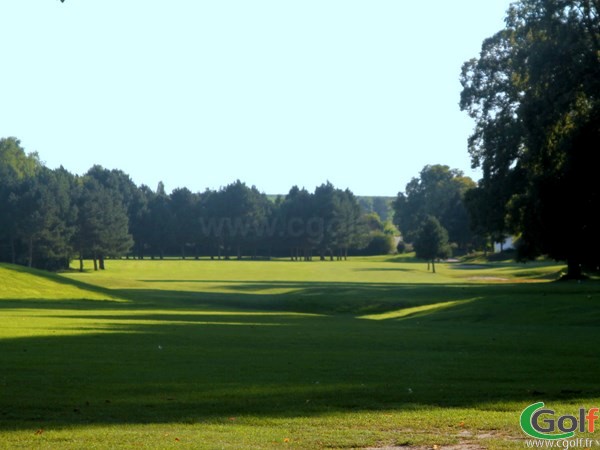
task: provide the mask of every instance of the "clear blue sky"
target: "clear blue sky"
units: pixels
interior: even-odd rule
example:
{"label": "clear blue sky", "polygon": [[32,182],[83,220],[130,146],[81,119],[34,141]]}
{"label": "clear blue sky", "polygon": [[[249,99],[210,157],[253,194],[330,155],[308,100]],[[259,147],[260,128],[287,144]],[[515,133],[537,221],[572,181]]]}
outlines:
{"label": "clear blue sky", "polygon": [[16,136],[28,152],[36,150],[49,167],[63,166],[80,175],[94,164],[125,170],[136,183],[154,187],[162,179],[168,192],[183,185],[194,191],[221,187],[239,178],[267,193],[286,193],[293,184],[311,189],[326,180],[361,195],[395,195],[426,164],[445,163],[477,179],[478,172],[471,171],[466,142],[474,123],[458,108],[461,63],[478,55],[482,40],[502,28],[509,0],[434,0],[427,2],[396,0],[225,0],[214,1],[192,0],[65,0],[1,0],[0,47],[3,61],[0,71],[0,137]]}

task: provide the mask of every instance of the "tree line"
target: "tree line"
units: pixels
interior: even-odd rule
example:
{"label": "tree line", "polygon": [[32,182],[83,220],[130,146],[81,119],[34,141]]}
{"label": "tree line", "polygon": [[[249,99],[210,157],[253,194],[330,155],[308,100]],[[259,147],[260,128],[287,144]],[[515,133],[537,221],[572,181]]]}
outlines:
{"label": "tree line", "polygon": [[482,169],[483,177],[467,198],[474,228],[478,234],[499,239],[508,234],[519,237],[518,253],[522,259],[531,259],[543,254],[568,263],[568,278],[580,278],[585,268],[598,270],[600,266],[600,217],[597,213],[600,205],[600,191],[597,179],[598,154],[600,147],[600,2],[596,0],[522,0],[512,3],[506,16],[504,28],[483,42],[480,55],[463,64],[461,77],[462,89],[460,105],[475,121],[475,129],[468,142],[473,165]]}
{"label": "tree line", "polygon": [[[442,165],[426,166],[393,201],[394,221],[403,236],[399,249],[412,242],[418,256],[434,263],[435,259],[448,257],[452,251],[464,252],[483,248],[510,235],[517,237],[517,257],[523,260],[545,255],[568,263],[568,278],[580,278],[584,269],[600,270],[600,191],[596,176],[600,138],[600,3],[596,0],[518,0],[508,8],[504,28],[483,42],[479,57],[466,61],[462,67],[460,108],[475,120],[475,128],[467,143],[473,166],[482,168],[483,176],[477,184],[459,171]],[[74,256],[93,259],[95,267],[102,268],[106,256],[163,257],[177,249],[181,256],[207,254],[219,258],[289,254],[293,259],[344,258],[352,251],[389,252],[393,230],[383,225],[377,213],[366,214],[353,192],[338,189],[326,182],[312,193],[294,186],[286,196],[271,201],[263,194],[239,181],[219,190],[193,193],[183,187],[167,195],[161,185],[155,192],[145,186],[137,187],[124,172],[94,166],[85,176],[74,176],[62,168],[49,171],[34,154],[26,155],[15,138],[0,139],[0,260],[50,267],[64,267]],[[387,216],[390,208],[362,199],[362,204]]]}
{"label": "tree line", "polygon": [[[161,182],[155,191],[144,185],[137,186],[125,172],[94,166],[83,175],[74,175],[61,167],[52,171],[41,163],[36,153],[27,154],[16,138],[2,138],[0,142],[0,261],[53,270],[68,268],[73,260],[78,260],[81,271],[86,259],[92,260],[94,270],[104,270],[106,259],[122,257],[162,259],[166,257],[226,259],[247,257],[252,259],[288,256],[293,260],[342,260],[353,254],[388,254],[394,251],[394,238],[401,229],[404,240],[398,248],[403,251],[406,242],[413,243],[419,255],[425,254],[419,249],[431,247],[432,238],[419,236],[421,228],[433,217],[443,229],[437,236],[447,236],[440,251],[426,259],[447,257],[451,250],[466,253],[477,245],[476,237],[470,232],[468,215],[464,203],[465,193],[476,185],[459,171],[438,165],[425,167],[418,178],[414,178],[392,203],[378,198],[358,198],[348,189],[338,189],[328,182],[319,186],[312,192],[293,186],[286,196],[270,197],[238,180],[220,189],[195,193],[186,188],[177,188],[168,194]],[[382,221],[380,215],[394,217],[395,227],[391,220]]]}
{"label": "tree line", "polygon": [[[395,201],[396,222],[406,239],[413,241],[418,255],[431,261],[449,255],[452,240],[459,246],[470,245],[474,248],[487,248],[493,242],[502,242],[508,235],[515,238],[517,259],[524,261],[543,256],[568,263],[564,279],[584,279],[584,271],[600,272],[600,184],[597,179],[600,143],[600,2],[596,0],[520,0],[511,4],[505,18],[505,28],[483,41],[479,56],[464,63],[460,78],[462,88],[460,106],[475,122],[475,128],[467,143],[473,166],[482,168],[483,176],[476,185],[442,166],[425,167],[418,178],[413,179]],[[470,224],[468,231],[462,225],[467,218]]]}
{"label": "tree line", "polygon": [[475,128],[467,143],[473,166],[482,168],[483,176],[476,185],[445,166],[427,166],[394,201],[396,223],[406,239],[413,242],[417,255],[432,261],[449,255],[452,246],[485,249],[493,242],[501,242],[508,236],[515,236],[517,259],[524,261],[543,256],[568,263],[565,279],[581,279],[584,271],[600,271],[600,183],[596,180],[600,142],[600,3],[596,0],[522,0],[512,3],[507,12],[504,28],[483,42],[479,56],[464,63],[460,78],[462,88],[460,106],[475,122]]}
{"label": "tree line", "polygon": [[84,258],[92,260],[95,270],[104,269],[106,258],[126,257],[143,258],[163,258],[168,255],[189,258],[209,257],[215,259],[224,259],[248,257],[254,259],[285,255],[294,260],[329,259],[345,259],[349,254],[369,254],[388,253],[393,250],[393,234],[397,232],[391,224],[382,222],[375,212],[366,212],[350,189],[340,190],[327,181],[312,192],[294,186],[287,195],[271,199],[256,188],[237,181],[217,190],[195,193],[186,188],[178,188],[167,194],[161,182],[155,191],[144,185],[137,186],[125,172],[95,166],[82,176],[74,175],[63,168],[52,170],[44,166],[36,153],[27,154],[17,138],[2,138],[0,142],[0,261],[53,270],[66,268],[77,258],[82,271]]}

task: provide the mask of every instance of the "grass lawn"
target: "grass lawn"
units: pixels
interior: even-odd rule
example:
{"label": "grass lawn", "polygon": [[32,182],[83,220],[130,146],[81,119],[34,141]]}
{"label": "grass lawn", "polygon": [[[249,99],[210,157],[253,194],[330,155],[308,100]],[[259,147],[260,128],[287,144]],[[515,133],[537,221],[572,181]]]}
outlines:
{"label": "grass lawn", "polygon": [[345,262],[153,261],[107,261],[107,271],[56,275],[0,264],[0,448],[72,449],[115,448],[401,448],[526,448],[518,420],[523,408],[539,400],[561,413],[575,413],[580,406],[600,406],[599,359],[600,282],[551,282],[562,267],[548,264],[440,264],[436,275],[427,272],[425,264],[404,257],[353,259]]}

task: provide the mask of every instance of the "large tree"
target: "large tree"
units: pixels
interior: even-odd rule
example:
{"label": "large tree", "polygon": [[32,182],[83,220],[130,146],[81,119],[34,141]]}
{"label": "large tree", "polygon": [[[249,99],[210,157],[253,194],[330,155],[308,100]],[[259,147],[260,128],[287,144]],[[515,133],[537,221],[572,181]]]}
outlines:
{"label": "large tree", "polygon": [[399,193],[393,204],[394,208],[394,221],[402,234],[405,241],[414,242],[424,220],[428,216],[435,216],[448,231],[450,241],[455,243],[462,249],[466,250],[471,241],[471,235],[468,215],[464,202],[464,196],[467,191],[475,186],[474,182],[461,171],[445,165],[428,165],[423,168],[418,177],[413,178],[406,186],[405,192]]}
{"label": "large tree", "polygon": [[313,250],[320,241],[322,237],[322,230],[321,221],[315,216],[314,207],[314,196],[305,189],[293,186],[283,200],[279,203],[276,217],[278,227],[277,240],[280,245],[281,249],[289,249],[291,260],[311,260]]}
{"label": "large tree", "polygon": [[116,195],[114,190],[105,187],[93,177],[89,175],[81,178],[76,193],[77,215],[77,230],[74,236],[75,246],[79,253],[80,265],[80,270],[83,270],[83,258],[91,257],[94,264],[94,270],[104,269],[104,257],[117,257],[128,254],[133,244],[132,238],[128,231],[128,222],[127,211],[120,197]]}
{"label": "large tree", "polygon": [[18,139],[10,137],[0,139],[0,260],[16,263],[18,250],[18,234],[19,230],[17,219],[19,208],[15,191],[22,188],[21,184],[34,178],[42,166],[36,154],[27,154]]}
{"label": "large tree", "polygon": [[414,243],[415,251],[417,258],[425,259],[432,268],[432,272],[436,273],[435,264],[436,259],[441,259],[451,257],[451,250],[448,241],[448,233],[445,229],[435,217],[429,215],[424,218],[418,231]]}
{"label": "large tree", "polygon": [[[480,56],[465,63],[462,70],[461,106],[475,121],[476,127],[468,142],[473,164],[483,168],[483,179],[479,187],[488,209],[501,212],[509,229],[520,236],[519,252],[525,259],[545,254],[568,263],[568,277],[580,278],[582,265],[598,266],[600,255],[599,223],[596,214],[599,204],[599,187],[595,180],[600,136],[600,2],[592,0],[522,0],[512,4],[506,18],[506,27],[483,43]],[[493,221],[496,231],[503,226],[495,217]],[[503,195],[488,195],[494,189]]]}
{"label": "large tree", "polygon": [[179,188],[172,191],[170,195],[170,210],[174,225],[172,228],[172,237],[174,242],[179,249],[182,259],[186,259],[186,248],[194,245],[196,238],[196,229],[198,226],[197,219],[198,205],[197,207],[198,197],[186,188]]}
{"label": "large tree", "polygon": [[14,190],[11,196],[14,213],[13,218],[18,237],[26,250],[24,259],[29,267],[35,267],[51,269],[63,269],[68,267],[71,255],[71,240],[74,230],[75,212],[71,197],[71,183],[74,177],[62,168],[54,171],[42,166],[34,177],[24,179]]}
{"label": "large tree", "polygon": [[71,196],[71,187],[74,177],[63,169],[51,170],[43,166],[35,153],[26,154],[19,141],[14,138],[2,138],[0,142],[0,260],[25,264],[31,267],[51,269],[64,268],[68,265],[71,252],[70,242],[73,231],[74,213]]}
{"label": "large tree", "polygon": [[327,182],[317,187],[312,198],[313,209],[312,213],[318,224],[318,233],[314,233],[313,239],[317,241],[317,248],[320,254],[320,259],[324,260],[327,253],[332,261],[335,254],[338,260],[347,258],[348,248],[353,247],[364,247],[367,243],[360,239],[362,234],[366,235],[368,231],[361,220],[361,208],[357,199],[349,189],[343,190],[334,187],[331,183]]}
{"label": "large tree", "polygon": [[163,182],[159,182],[156,192],[148,192],[148,242],[152,259],[157,255],[162,260],[170,247],[174,239],[173,231],[174,227],[173,217],[171,207],[171,199],[166,193]]}

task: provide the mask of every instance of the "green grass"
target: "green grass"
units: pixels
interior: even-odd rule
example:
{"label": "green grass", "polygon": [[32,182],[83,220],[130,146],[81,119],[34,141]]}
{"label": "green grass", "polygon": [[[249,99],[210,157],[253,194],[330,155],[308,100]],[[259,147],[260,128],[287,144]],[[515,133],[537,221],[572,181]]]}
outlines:
{"label": "green grass", "polygon": [[0,448],[234,448],[353,448],[471,444],[477,448],[524,448],[517,418],[524,407],[540,399],[559,411],[574,413],[579,406],[600,406],[599,361],[600,285],[595,280],[582,283],[551,282],[562,267],[543,263],[520,265],[505,263],[468,265],[441,263],[435,276],[408,257],[354,259],[346,262],[148,261],[107,261],[107,271],[53,275],[0,264]]}

